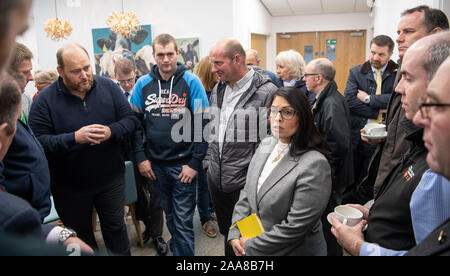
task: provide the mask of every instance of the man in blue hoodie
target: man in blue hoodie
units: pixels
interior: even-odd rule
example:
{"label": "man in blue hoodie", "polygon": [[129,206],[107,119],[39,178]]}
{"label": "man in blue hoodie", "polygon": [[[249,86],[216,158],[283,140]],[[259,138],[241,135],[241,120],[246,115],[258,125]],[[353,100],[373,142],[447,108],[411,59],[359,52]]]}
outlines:
{"label": "man in blue hoodie", "polygon": [[[144,116],[142,121],[148,148],[144,150],[141,139],[136,139],[136,159],[140,173],[153,181],[156,188],[166,215],[167,226],[172,236],[170,246],[175,256],[193,256],[195,252],[194,247],[194,239],[193,218],[196,202],[197,173],[206,154],[206,144],[202,136],[205,122],[201,117],[201,108],[209,106],[206,93],[199,78],[186,71],[186,66],[176,63],[179,53],[176,41],[170,34],[160,34],[153,42],[153,55],[157,64],[152,69],[149,74],[140,78],[134,88],[130,102],[134,110]],[[201,125],[197,123],[199,117]]]}
{"label": "man in blue hoodie", "polygon": [[138,125],[138,121],[118,86],[110,80],[99,76],[93,76],[88,53],[81,45],[71,44],[59,49],[57,53],[59,79],[43,90],[34,101],[30,112],[29,123],[45,150],[49,163],[51,178],[51,187],[56,209],[64,224],[72,228],[93,248],[97,247],[92,228],[92,212],[95,207],[100,219],[103,237],[107,249],[114,254],[130,255],[129,242],[124,221],[125,189],[124,173],[125,169],[120,142],[123,136],[134,132]]}

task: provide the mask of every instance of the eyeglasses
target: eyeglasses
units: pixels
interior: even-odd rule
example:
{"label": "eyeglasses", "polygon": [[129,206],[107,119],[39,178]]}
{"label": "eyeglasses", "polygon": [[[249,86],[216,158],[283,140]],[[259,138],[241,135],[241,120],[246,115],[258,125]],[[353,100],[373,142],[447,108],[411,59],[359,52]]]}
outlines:
{"label": "eyeglasses", "polygon": [[268,108],[268,112],[270,117],[275,118],[279,112],[283,120],[289,120],[293,119],[293,118],[296,113],[296,111],[295,110],[290,108],[286,108],[279,110],[279,109],[275,107],[270,107],[272,108]]}
{"label": "eyeglasses", "polygon": [[135,77],[125,80],[118,80],[118,81],[121,85],[125,85],[125,84],[129,83],[131,84],[134,79],[135,81]]}
{"label": "eyeglasses", "polygon": [[305,73],[304,76],[305,78],[309,76],[315,76],[320,74],[314,73],[309,74]]}
{"label": "eyeglasses", "polygon": [[450,104],[442,103],[433,103],[427,102],[429,98],[427,97],[423,98],[419,98],[418,102],[419,106],[419,109],[421,113],[422,118],[425,119],[430,119],[430,116],[432,107],[450,107]]}

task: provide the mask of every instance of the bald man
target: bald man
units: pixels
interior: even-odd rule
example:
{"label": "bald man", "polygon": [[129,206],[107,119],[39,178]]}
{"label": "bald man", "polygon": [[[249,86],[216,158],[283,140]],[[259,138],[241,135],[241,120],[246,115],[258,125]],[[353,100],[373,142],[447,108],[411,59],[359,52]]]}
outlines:
{"label": "bald man", "polygon": [[[450,55],[450,32],[445,32],[424,37],[409,47],[404,56],[401,72],[402,78],[394,91],[400,96],[405,115],[400,125],[407,135],[406,139],[409,145],[409,149],[402,157],[400,162],[392,168],[388,178],[384,182],[381,190],[370,210],[360,205],[351,205],[364,213],[364,220],[354,227],[343,225],[333,220],[333,233],[341,245],[352,255],[401,255],[423,240],[429,232],[450,216],[450,209],[447,198],[446,186],[429,168],[425,159],[428,153],[422,140],[423,129],[419,126],[414,125],[412,121],[415,115],[419,110],[419,99],[423,98],[431,81],[439,66]],[[367,221],[368,226],[363,235],[362,229]],[[437,82],[442,81],[441,77]]]}
{"label": "bald man", "polygon": [[124,220],[125,191],[124,174],[125,169],[120,144],[122,137],[134,132],[139,123],[118,86],[112,80],[93,75],[88,53],[81,45],[71,44],[58,49],[57,56],[59,79],[48,87],[36,99],[30,112],[29,123],[44,148],[48,158],[52,182],[51,188],[57,211],[64,224],[74,229],[82,239],[95,249],[97,245],[92,230],[92,212],[95,207],[100,219],[103,237],[107,248],[111,253],[122,255],[130,255],[129,243]]}
{"label": "bald man", "polygon": [[[258,54],[258,51],[254,49],[248,49],[244,52],[246,52],[246,64],[249,66],[259,66],[260,68],[260,61],[261,61]],[[272,72],[263,68],[264,72],[269,76],[274,84],[278,83],[277,82],[278,77]]]}
{"label": "bald man", "polygon": [[448,144],[450,137],[450,123],[448,119],[450,110],[450,78],[447,77],[450,70],[450,57],[448,57],[438,70],[435,76],[428,86],[425,98],[413,120],[415,124],[424,128],[424,134],[423,139],[428,150],[427,161],[432,171],[426,172],[432,176],[431,181],[424,182],[424,177],[416,190],[423,188],[422,190],[426,191],[424,199],[428,204],[432,204],[433,208],[429,208],[433,213],[432,226],[428,217],[422,225],[422,229],[430,230],[437,225],[442,222],[442,218],[447,220],[437,227],[421,242],[414,248],[409,251],[408,255],[424,256],[425,255],[450,255],[450,241],[443,236],[443,233],[449,233],[450,229],[450,204],[447,199],[450,198],[450,154]]}
{"label": "bald man", "polygon": [[324,233],[327,244],[328,256],[342,255],[342,251],[332,235],[326,219],[327,214],[333,211],[336,206],[341,204],[344,191],[353,181],[353,158],[351,144],[351,133],[350,112],[344,97],[338,90],[334,79],[336,72],[333,64],[330,60],[321,58],[311,61],[306,67],[304,78],[308,91],[314,93],[316,99],[312,107],[315,123],[321,133],[325,138],[327,143],[327,147],[332,156],[331,165],[333,169],[332,194],[327,207],[322,218],[322,222],[324,226]]}
{"label": "bald man", "polygon": [[[209,55],[213,66],[211,71],[216,72],[220,81],[214,88],[211,95],[211,107],[219,108],[219,127],[214,134],[215,138],[209,145],[208,153],[209,158],[208,177],[208,183],[212,199],[215,206],[220,231],[225,237],[225,255],[234,256],[233,250],[227,242],[228,231],[231,224],[234,206],[239,198],[240,191],[245,185],[248,166],[258,144],[265,137],[260,137],[261,133],[267,134],[267,115],[264,108],[269,106],[271,95],[278,89],[260,67],[248,67],[245,62],[246,54],[241,44],[235,38],[223,38],[212,47]],[[250,117],[259,118],[248,124],[241,124],[239,118],[244,118],[250,113]],[[246,137],[242,140],[235,136],[236,133],[248,133],[250,137]]]}

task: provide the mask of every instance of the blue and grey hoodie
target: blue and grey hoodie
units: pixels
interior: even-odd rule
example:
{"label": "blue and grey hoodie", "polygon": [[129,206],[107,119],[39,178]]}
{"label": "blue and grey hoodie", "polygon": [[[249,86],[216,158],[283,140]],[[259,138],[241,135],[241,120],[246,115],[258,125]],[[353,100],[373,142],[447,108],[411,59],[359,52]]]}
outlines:
{"label": "blue and grey hoodie", "polygon": [[200,108],[209,106],[208,100],[203,85],[198,77],[186,71],[186,67],[179,63],[176,72],[168,81],[163,80],[156,65],[152,69],[150,73],[140,78],[134,88],[130,102],[133,110],[144,116],[142,122],[147,143],[145,150],[141,139],[137,138],[135,148],[137,163],[147,160],[154,161],[161,165],[174,166],[186,165],[198,171],[205,155],[207,147],[203,139],[198,140],[198,135],[202,134],[206,121],[202,118],[201,129],[195,124],[196,130],[194,132],[194,111]]}

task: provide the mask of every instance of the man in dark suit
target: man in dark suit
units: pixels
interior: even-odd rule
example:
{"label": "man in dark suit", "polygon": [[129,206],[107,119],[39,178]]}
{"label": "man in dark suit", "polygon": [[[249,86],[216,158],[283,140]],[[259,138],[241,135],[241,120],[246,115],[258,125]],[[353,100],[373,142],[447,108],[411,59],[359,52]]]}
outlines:
{"label": "man in dark suit", "polygon": [[[367,123],[380,123],[382,120],[382,111],[386,109],[391,95],[394,88],[393,86],[397,72],[398,65],[390,59],[393,53],[394,43],[390,37],[383,35],[373,38],[370,45],[370,59],[363,64],[351,68],[344,94],[351,113],[352,143],[352,148],[354,157],[355,179],[355,186],[364,178],[367,173],[367,168],[371,157],[375,151],[375,147],[361,140],[361,131]],[[348,202],[364,204],[366,202],[352,197],[349,202],[346,198],[353,194],[349,192],[343,202]],[[372,190],[368,192],[372,195]]]}
{"label": "man in dark suit", "polygon": [[[25,114],[21,113],[20,119],[16,121],[16,125],[17,130],[8,152],[0,165],[0,181],[2,186],[8,193],[13,194],[29,202],[40,214],[41,222],[50,212],[51,207],[50,194],[50,174],[48,164],[44,150],[28,124]],[[25,45],[16,43],[13,48],[10,63],[8,70],[15,79],[19,81],[19,91],[23,94],[26,85],[32,78],[30,74],[32,53]]]}

